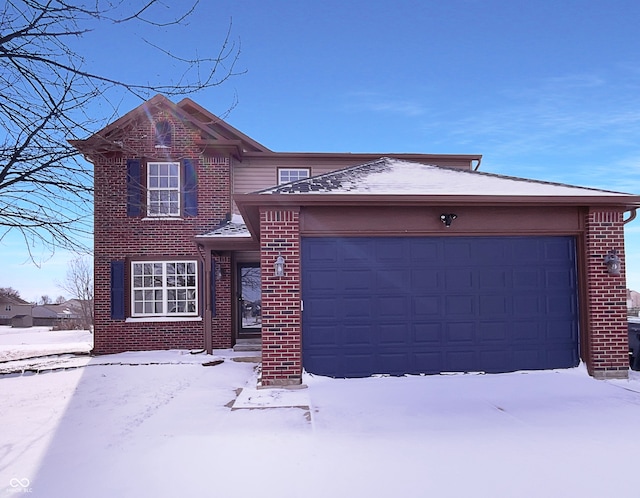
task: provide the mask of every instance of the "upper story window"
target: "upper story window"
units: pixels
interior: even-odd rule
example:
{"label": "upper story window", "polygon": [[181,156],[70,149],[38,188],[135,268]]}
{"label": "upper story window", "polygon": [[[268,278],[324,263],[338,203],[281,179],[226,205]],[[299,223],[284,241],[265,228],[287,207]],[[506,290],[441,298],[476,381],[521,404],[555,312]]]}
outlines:
{"label": "upper story window", "polygon": [[278,184],[283,184],[307,178],[310,176],[310,168],[279,168],[278,171]]}
{"label": "upper story window", "polygon": [[142,159],[127,159],[126,170],[126,211],[128,217],[151,217],[160,219],[164,218],[193,217],[198,216],[198,162],[192,159],[185,158],[180,161],[151,161],[147,162]]}
{"label": "upper story window", "polygon": [[172,124],[168,121],[158,121],[155,126],[156,130],[155,137],[155,144],[156,148],[167,148],[171,146],[172,142]]}
{"label": "upper story window", "polygon": [[174,162],[151,162],[147,164],[147,216],[180,216],[180,163]]}

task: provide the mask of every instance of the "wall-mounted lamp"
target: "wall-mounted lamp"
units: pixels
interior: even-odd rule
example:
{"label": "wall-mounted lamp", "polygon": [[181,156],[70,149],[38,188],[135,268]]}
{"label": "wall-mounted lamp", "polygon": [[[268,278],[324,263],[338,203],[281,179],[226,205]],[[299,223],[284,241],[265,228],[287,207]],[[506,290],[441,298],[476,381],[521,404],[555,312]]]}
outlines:
{"label": "wall-mounted lamp", "polygon": [[215,264],[215,280],[218,281],[222,280],[223,276],[224,276],[222,266],[218,263],[219,264]]}
{"label": "wall-mounted lamp", "polygon": [[440,215],[440,219],[445,226],[447,228],[451,226],[452,222],[457,218],[457,215],[453,213],[444,213]]}
{"label": "wall-mounted lamp", "polygon": [[621,262],[617,250],[610,250],[604,257],[604,262],[607,267],[607,272],[608,270],[609,275],[615,276],[619,276],[621,268]]}
{"label": "wall-mounted lamp", "polygon": [[283,277],[284,275],[284,270],[285,262],[284,258],[280,255],[279,255],[276,260],[274,264],[275,272],[275,276],[278,277]]}

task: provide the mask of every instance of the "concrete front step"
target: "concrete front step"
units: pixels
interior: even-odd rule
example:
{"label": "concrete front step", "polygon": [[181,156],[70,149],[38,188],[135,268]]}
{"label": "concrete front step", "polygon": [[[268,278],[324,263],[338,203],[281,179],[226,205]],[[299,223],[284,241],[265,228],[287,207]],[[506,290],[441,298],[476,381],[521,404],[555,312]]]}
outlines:
{"label": "concrete front step", "polygon": [[237,352],[261,352],[262,346],[261,339],[238,339],[233,349]]}

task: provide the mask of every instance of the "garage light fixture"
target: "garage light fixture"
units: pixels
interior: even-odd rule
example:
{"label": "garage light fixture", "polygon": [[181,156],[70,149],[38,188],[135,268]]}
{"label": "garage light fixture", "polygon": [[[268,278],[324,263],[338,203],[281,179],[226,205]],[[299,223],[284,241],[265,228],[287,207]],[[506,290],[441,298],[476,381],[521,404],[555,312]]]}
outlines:
{"label": "garage light fixture", "polygon": [[449,228],[454,220],[457,218],[457,215],[453,213],[444,213],[440,215],[440,219],[445,226],[445,227]]}
{"label": "garage light fixture", "polygon": [[617,250],[610,250],[604,257],[604,262],[607,267],[607,270],[610,276],[619,276],[621,268],[621,262]]}
{"label": "garage light fixture", "polygon": [[278,277],[283,277],[284,275],[284,268],[285,262],[284,258],[280,255],[279,255],[276,260],[274,264],[275,272],[275,276]]}

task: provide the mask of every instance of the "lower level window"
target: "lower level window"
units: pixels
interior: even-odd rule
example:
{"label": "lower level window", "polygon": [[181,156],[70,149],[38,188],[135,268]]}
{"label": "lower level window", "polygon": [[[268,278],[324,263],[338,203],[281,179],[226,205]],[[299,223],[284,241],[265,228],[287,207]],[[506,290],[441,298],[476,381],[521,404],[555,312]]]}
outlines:
{"label": "lower level window", "polygon": [[198,315],[197,302],[197,261],[160,261],[148,262],[132,262],[132,316],[194,316]]}

